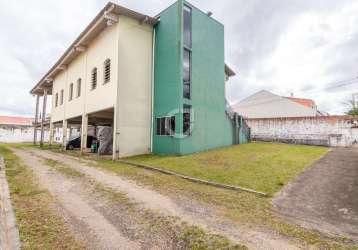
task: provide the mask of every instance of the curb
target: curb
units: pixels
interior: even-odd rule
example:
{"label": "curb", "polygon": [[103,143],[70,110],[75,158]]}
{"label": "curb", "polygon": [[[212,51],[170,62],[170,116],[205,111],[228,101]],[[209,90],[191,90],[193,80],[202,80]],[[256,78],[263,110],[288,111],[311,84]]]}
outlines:
{"label": "curb", "polygon": [[176,176],[183,179],[193,182],[197,183],[211,186],[223,189],[231,190],[240,191],[251,193],[261,196],[265,197],[269,196],[265,193],[251,189],[238,186],[229,185],[200,179],[188,176],[172,171],[146,165],[130,162],[122,160],[118,160],[120,163],[137,167],[142,168],[153,171],[159,172],[164,174]]}
{"label": "curb", "polygon": [[20,249],[20,242],[19,233],[17,228],[14,213],[11,204],[10,195],[7,181],[5,173],[5,167],[4,162],[2,157],[0,155],[0,249],[9,250],[16,250]]}

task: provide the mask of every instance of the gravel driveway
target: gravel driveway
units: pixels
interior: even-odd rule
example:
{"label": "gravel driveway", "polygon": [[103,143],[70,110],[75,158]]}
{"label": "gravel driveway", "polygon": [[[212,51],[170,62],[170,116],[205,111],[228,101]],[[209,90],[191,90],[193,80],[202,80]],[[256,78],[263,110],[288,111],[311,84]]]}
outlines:
{"label": "gravel driveway", "polygon": [[[129,247],[123,249],[179,249],[175,242],[170,242],[170,235],[163,234],[159,239],[146,239],[149,237],[153,237],[159,233],[147,235],[143,223],[140,219],[144,217],[141,211],[152,211],[164,218],[179,218],[175,223],[183,222],[203,228],[206,232],[225,236],[233,242],[244,244],[250,249],[279,250],[292,250],[302,248],[300,243],[277,233],[234,223],[218,214],[216,210],[206,204],[198,202],[192,199],[173,199],[148,188],[126,179],[112,172],[103,170],[90,166],[93,162],[84,161],[65,155],[42,150],[26,150],[12,149],[23,161],[27,165],[31,167],[40,178],[40,182],[56,197],[60,204],[70,215],[69,221],[82,236],[92,233],[91,237],[83,237],[85,242],[91,239],[98,243],[95,249],[105,249],[109,245],[113,245],[114,240],[121,242],[115,244]],[[93,183],[97,183],[116,192],[122,194],[133,202],[135,211],[128,216],[122,213],[130,213],[114,207],[108,207],[107,202],[102,202],[97,196],[93,199],[93,194],[87,196],[83,193],[91,193],[87,184],[89,180]],[[66,166],[81,173],[85,176],[74,179],[62,175],[51,169],[43,163],[43,159],[49,159],[57,161]],[[99,228],[94,221],[103,226]],[[86,209],[84,217],[82,209]],[[83,226],[76,222],[81,221]],[[131,230],[134,234],[128,234]]]}
{"label": "gravel driveway", "polygon": [[324,233],[335,236],[342,236],[358,241],[358,148],[337,148],[332,150],[301,174],[293,181],[277,194],[273,200],[274,210],[280,215],[304,227],[318,230]]}

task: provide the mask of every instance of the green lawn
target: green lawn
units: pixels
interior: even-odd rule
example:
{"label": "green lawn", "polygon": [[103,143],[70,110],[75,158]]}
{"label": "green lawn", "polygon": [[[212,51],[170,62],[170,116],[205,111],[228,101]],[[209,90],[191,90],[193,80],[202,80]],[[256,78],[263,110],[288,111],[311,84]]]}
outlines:
{"label": "green lawn", "polygon": [[169,156],[145,155],[127,158],[128,161],[154,166],[175,171],[182,174],[226,184],[237,185],[266,193],[272,195],[299,173],[307,166],[327,152],[329,148],[312,146],[265,143],[258,143],[243,144],[194,154],[185,156]]}
{"label": "green lawn", "polygon": [[[275,190],[279,189],[283,183],[278,183],[274,173],[284,179],[285,183],[289,181],[313,161],[327,152],[329,148],[268,143],[253,143],[244,145],[239,145],[181,157],[165,156],[151,156],[151,155],[127,158],[129,160],[170,169],[188,175],[211,178],[215,181],[219,181],[218,176],[222,182],[226,181],[231,184],[251,183],[246,178],[250,179],[254,184],[246,186],[259,190],[258,183],[262,186],[262,191]],[[169,196],[174,198],[180,196],[185,197],[209,204],[220,214],[236,223],[275,232],[307,244],[315,249],[336,250],[358,250],[358,246],[343,238],[332,238],[315,231],[304,229],[275,216],[272,212],[270,198],[258,196],[251,193],[222,189],[211,186],[190,182],[172,175],[168,175],[131,166],[107,159],[90,156],[81,156],[87,159],[91,159],[98,162],[90,166],[110,171]],[[52,149],[56,152],[79,156],[77,151],[64,152]],[[250,167],[255,170],[255,174],[250,174]],[[257,181],[255,176],[260,176],[261,182]],[[243,177],[236,174],[242,173]]]}

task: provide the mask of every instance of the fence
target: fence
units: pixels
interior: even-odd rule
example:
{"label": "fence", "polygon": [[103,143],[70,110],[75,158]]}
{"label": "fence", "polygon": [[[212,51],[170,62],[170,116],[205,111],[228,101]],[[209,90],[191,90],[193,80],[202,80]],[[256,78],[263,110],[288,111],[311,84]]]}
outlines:
{"label": "fence", "polygon": [[289,143],[314,145],[331,146],[335,147],[338,146],[346,147],[358,145],[358,116],[322,116],[318,117],[308,117],[286,118],[262,118],[248,119],[246,120],[248,125],[251,129],[251,136],[253,140],[268,141],[275,141]]}

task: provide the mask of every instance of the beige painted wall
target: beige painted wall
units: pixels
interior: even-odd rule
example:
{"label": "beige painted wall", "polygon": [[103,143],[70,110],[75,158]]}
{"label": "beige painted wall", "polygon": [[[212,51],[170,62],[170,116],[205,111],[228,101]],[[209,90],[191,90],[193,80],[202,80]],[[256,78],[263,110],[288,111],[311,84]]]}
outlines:
{"label": "beige painted wall", "polygon": [[[150,152],[151,125],[151,91],[152,69],[152,26],[145,24],[141,24],[136,20],[120,15],[118,23],[105,29],[90,45],[87,50],[78,56],[73,62],[54,79],[51,118],[51,122],[58,122],[67,119],[115,107],[116,130],[113,134],[117,134],[116,149],[120,156],[125,156],[148,153]],[[103,63],[107,58],[111,59],[111,81],[103,85]],[[97,66],[97,88],[91,91],[91,70]],[[64,104],[55,108],[55,93],[60,94],[61,89],[64,89]],[[81,97],[76,98],[78,78],[82,78]],[[69,89],[70,83],[74,83],[73,101],[69,101]]]}
{"label": "beige painted wall", "polygon": [[[135,20],[125,17],[121,17],[119,21],[119,38],[118,42],[119,46],[119,80],[118,99],[117,134],[119,135],[117,145],[120,157],[146,153],[150,153],[151,123],[151,90],[152,68],[152,27],[148,25],[141,25]],[[130,147],[127,146],[130,142]]]}

